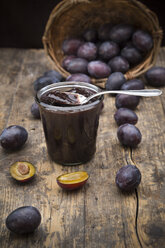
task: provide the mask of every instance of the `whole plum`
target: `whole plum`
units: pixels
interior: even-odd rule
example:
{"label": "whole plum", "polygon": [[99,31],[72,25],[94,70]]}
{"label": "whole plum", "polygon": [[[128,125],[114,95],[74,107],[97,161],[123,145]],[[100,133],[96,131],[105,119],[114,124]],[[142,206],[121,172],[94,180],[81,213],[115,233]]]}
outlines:
{"label": "whole plum", "polygon": [[48,70],[50,71],[46,71],[43,76],[47,77],[51,77],[54,78],[54,77],[58,79],[59,79],[59,81],[63,80],[63,77],[58,71],[54,70]]}
{"label": "whole plum", "polygon": [[86,29],[83,34],[83,38],[88,42],[95,42],[97,39],[97,31],[95,29],[91,28],[87,29]]}
{"label": "whole plum", "polygon": [[108,78],[105,85],[106,90],[119,90],[121,87],[126,81],[126,80],[123,73],[119,72],[113,72]]}
{"label": "whole plum", "polygon": [[7,150],[14,150],[18,149],[24,145],[27,140],[28,136],[28,133],[24,127],[17,125],[13,125],[8,127],[3,130],[0,136],[0,142],[2,147]]}
{"label": "whole plum", "polygon": [[106,24],[101,25],[98,30],[98,36],[99,40],[104,41],[110,40],[109,39],[109,33],[112,26],[112,24],[108,23],[104,23]]}
{"label": "whole plum", "polygon": [[136,96],[122,94],[118,94],[116,97],[115,104],[117,109],[124,107],[124,108],[128,108],[134,110],[138,105],[140,101],[140,97]]}
{"label": "whole plum", "polygon": [[146,80],[148,84],[152,86],[157,87],[165,86],[165,68],[163,67],[156,66],[154,67],[153,67],[146,72],[145,75]]}
{"label": "whole plum", "polygon": [[35,101],[31,106],[31,113],[35,119],[40,119],[41,118],[40,115],[39,107],[37,103]]}
{"label": "whole plum", "polygon": [[137,146],[141,141],[142,137],[141,133],[139,129],[133,125],[128,123],[126,123],[120,126],[119,127],[117,131],[117,136],[121,144],[125,146],[133,147],[133,148]]}
{"label": "whole plum", "polygon": [[78,51],[79,46],[83,44],[83,41],[79,39],[67,39],[65,40],[64,40],[62,45],[62,49],[65,55],[76,55],[77,53],[77,49]]}
{"label": "whole plum", "polygon": [[131,124],[127,123],[124,124],[120,126],[119,127],[117,131],[117,136],[121,144],[125,146],[133,147],[133,148],[137,146],[141,141],[142,137],[140,130],[135,126]]}
{"label": "whole plum", "polygon": [[30,206],[24,206],[14,210],[14,211],[10,213],[6,219],[6,227],[12,232],[19,234],[26,234],[34,232],[35,229],[40,225],[41,219],[41,215],[38,209],[34,207]]}
{"label": "whole plum", "polygon": [[113,58],[108,62],[109,67],[110,66],[112,70],[112,72],[120,72],[124,73],[128,71],[130,67],[128,61],[124,58],[121,56],[117,56]]}
{"label": "whole plum", "polygon": [[88,67],[88,72],[90,75],[91,76],[95,78],[105,78],[109,76],[111,72],[111,70],[109,66],[105,63],[101,61],[97,60],[95,61],[93,61],[89,62]]}
{"label": "whole plum", "polygon": [[68,64],[66,70],[72,74],[77,73],[82,73],[86,74],[87,72],[87,67],[88,63],[87,60],[86,60],[82,58],[74,58],[76,59],[72,59]]}
{"label": "whole plum", "polygon": [[123,191],[132,191],[139,186],[139,185],[141,181],[141,173],[139,169],[134,165],[128,164],[119,169],[118,173],[117,171],[115,182],[116,180],[116,185]]}
{"label": "whole plum", "polygon": [[141,51],[145,53],[149,51],[150,51],[153,46],[153,41],[152,36],[147,32],[142,30],[138,30],[135,32],[134,33],[132,37],[132,41],[135,47]]}
{"label": "whole plum", "polygon": [[121,43],[128,41],[131,37],[133,33],[134,29],[131,25],[125,24],[118,24],[114,26],[113,26],[110,31],[109,34],[109,39],[119,44],[123,44]]}
{"label": "whole plum", "polygon": [[77,55],[79,58],[83,58],[89,61],[94,60],[96,59],[97,53],[97,48],[95,44],[91,42],[87,42],[83,44],[78,48]]}
{"label": "whole plum", "polygon": [[124,47],[121,51],[121,56],[125,58],[131,65],[136,65],[141,62],[143,57],[142,56],[138,49],[137,50],[134,46],[128,45]]}
{"label": "whole plum", "polygon": [[138,119],[138,117],[135,112],[127,108],[119,108],[114,115],[114,118],[118,126],[122,125],[126,123],[132,124],[135,125],[137,123]]}
{"label": "whole plum", "polygon": [[69,55],[65,57],[64,58],[62,62],[62,67],[65,69],[67,69],[68,64],[69,64],[72,59],[76,58],[76,56],[74,55]]}
{"label": "whole plum", "polygon": [[83,82],[91,83],[91,81],[90,77],[85,74],[79,73],[75,74],[73,74],[67,77],[66,80],[66,81],[70,81]]}
{"label": "whole plum", "polygon": [[42,88],[48,85],[59,82],[60,80],[56,77],[40,76],[42,77],[37,78],[33,83],[34,90],[37,92],[38,91]]}
{"label": "whole plum", "polygon": [[127,81],[121,86],[121,90],[139,90],[144,89],[144,84],[142,80],[138,79],[132,79]]}
{"label": "whole plum", "polygon": [[99,47],[98,54],[100,59],[102,59],[106,61],[117,55],[118,55],[118,54],[120,50],[119,46],[115,43],[112,41],[106,41],[102,43]]}

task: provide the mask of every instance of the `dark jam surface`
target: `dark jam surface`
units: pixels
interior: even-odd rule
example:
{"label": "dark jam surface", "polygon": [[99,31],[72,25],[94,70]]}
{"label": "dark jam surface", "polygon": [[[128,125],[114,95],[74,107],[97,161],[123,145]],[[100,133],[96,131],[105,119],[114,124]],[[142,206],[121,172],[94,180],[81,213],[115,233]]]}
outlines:
{"label": "dark jam surface", "polygon": [[[80,103],[79,99],[78,94],[80,94],[86,97],[88,97],[94,94],[96,92],[89,89],[83,88],[72,88],[72,89],[65,91],[53,90],[49,92],[47,92],[41,96],[41,102],[42,102],[49,105],[56,106],[75,106],[80,104]],[[93,99],[89,102],[92,102],[96,100],[96,97],[95,99]]]}

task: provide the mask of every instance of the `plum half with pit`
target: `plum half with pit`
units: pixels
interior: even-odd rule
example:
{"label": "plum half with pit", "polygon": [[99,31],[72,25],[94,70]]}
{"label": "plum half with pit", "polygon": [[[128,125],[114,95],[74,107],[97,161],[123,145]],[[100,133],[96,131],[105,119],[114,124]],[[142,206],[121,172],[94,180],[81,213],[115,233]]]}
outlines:
{"label": "plum half with pit", "polygon": [[28,133],[24,127],[17,125],[11,125],[3,130],[0,136],[0,143],[3,148],[7,150],[16,150],[20,148],[24,145],[27,140],[28,136]]}
{"label": "plum half with pit", "polygon": [[74,172],[61,175],[58,177],[57,178],[57,182],[60,187],[66,190],[73,190],[78,189],[84,185],[88,179],[89,177],[88,173],[84,171],[76,171],[78,172]]}
{"label": "plum half with pit", "polygon": [[20,161],[13,163],[10,168],[10,173],[12,177],[16,180],[20,182],[26,182],[30,180],[34,177],[36,169],[35,171],[35,169],[34,165],[28,162],[24,161]]}
{"label": "plum half with pit", "polygon": [[10,213],[6,219],[6,226],[10,231],[15,233],[18,234],[26,234],[34,232],[35,229],[37,229],[41,222],[41,215],[38,209],[32,206],[24,206],[16,209],[12,212]]}
{"label": "plum half with pit", "polygon": [[126,124],[121,125],[118,129],[117,132],[117,136],[121,144],[125,146],[133,147],[133,148],[137,146],[141,141],[142,137],[140,130],[135,126],[131,124],[126,123]]}
{"label": "plum half with pit", "polygon": [[119,169],[116,175],[116,180],[115,178],[116,184],[120,190],[129,192],[135,190],[139,185],[141,181],[141,173],[139,169],[134,165],[129,164],[124,166]]}

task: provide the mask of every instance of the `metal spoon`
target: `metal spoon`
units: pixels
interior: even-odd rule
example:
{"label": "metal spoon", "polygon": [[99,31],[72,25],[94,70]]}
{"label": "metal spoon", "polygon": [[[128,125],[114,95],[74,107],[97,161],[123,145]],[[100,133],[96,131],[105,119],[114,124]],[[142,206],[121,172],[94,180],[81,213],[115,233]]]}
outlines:
{"label": "metal spoon", "polygon": [[69,92],[69,94],[73,94],[74,96],[77,100],[78,101],[74,102],[74,105],[80,105],[85,104],[91,100],[92,99],[101,95],[108,94],[123,94],[137,96],[151,97],[152,96],[158,96],[162,94],[162,91],[158,89],[144,89],[142,90],[118,90],[102,91],[94,94],[88,97],[85,97],[85,96],[78,93],[75,93]]}

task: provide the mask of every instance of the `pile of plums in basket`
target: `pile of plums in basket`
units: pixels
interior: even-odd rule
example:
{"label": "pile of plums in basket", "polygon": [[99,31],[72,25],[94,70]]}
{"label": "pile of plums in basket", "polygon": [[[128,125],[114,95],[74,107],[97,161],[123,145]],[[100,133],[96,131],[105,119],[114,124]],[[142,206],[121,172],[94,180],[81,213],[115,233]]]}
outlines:
{"label": "pile of plums in basket", "polygon": [[102,25],[98,30],[90,28],[85,30],[81,37],[82,38],[69,38],[64,40],[62,46],[62,50],[65,56],[62,62],[62,67],[71,74],[80,73],[87,75],[90,77],[98,79],[107,77],[113,72],[120,72],[125,73],[131,68],[143,61],[148,52],[152,49],[153,45],[153,40],[151,35],[146,31],[140,29],[136,29],[132,26],[127,24],[118,24],[114,26],[108,23]]}

